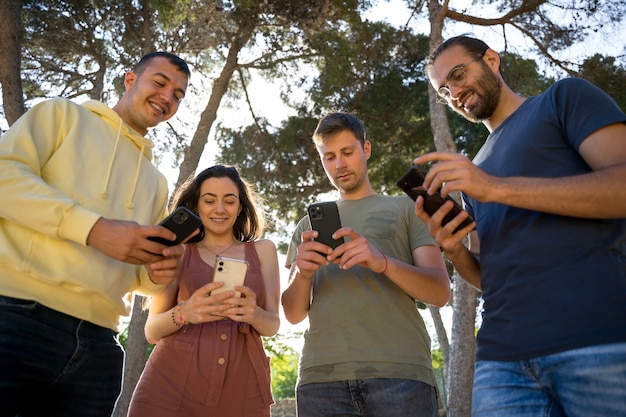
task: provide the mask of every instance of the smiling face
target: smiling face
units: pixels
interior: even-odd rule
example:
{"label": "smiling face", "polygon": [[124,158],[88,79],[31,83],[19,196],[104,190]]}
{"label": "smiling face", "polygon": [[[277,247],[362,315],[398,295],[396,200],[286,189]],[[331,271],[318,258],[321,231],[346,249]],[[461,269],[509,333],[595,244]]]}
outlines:
{"label": "smiling face", "polygon": [[317,146],[321,161],[328,177],[333,184],[342,194],[358,196],[364,189],[367,184],[367,162],[371,153],[371,146],[369,141],[365,141],[363,145],[350,130],[343,130],[325,138]]}
{"label": "smiling face", "polygon": [[188,76],[165,57],[155,57],[148,62],[141,73],[129,72],[125,75],[125,83],[126,91],[114,109],[126,123],[139,133],[145,135],[149,128],[156,126],[160,122],[170,119],[177,111],[180,103],[184,97],[188,82]]}
{"label": "smiling face", "polygon": [[[502,82],[491,67],[486,62],[493,59],[495,52],[487,50],[484,57],[479,59],[467,53],[462,46],[453,46],[440,53],[429,69],[429,75],[431,83],[436,90],[443,86],[447,86],[450,93],[446,100],[452,109],[472,122],[478,122],[489,119],[497,109],[502,91]],[[465,79],[462,85],[456,86],[449,82],[449,75],[461,66],[465,72]]]}
{"label": "smiling face", "polygon": [[229,177],[213,177],[204,181],[200,188],[200,196],[197,208],[204,227],[207,234],[219,235],[226,234],[233,235],[233,227],[242,208],[239,197],[239,191],[237,185]]}

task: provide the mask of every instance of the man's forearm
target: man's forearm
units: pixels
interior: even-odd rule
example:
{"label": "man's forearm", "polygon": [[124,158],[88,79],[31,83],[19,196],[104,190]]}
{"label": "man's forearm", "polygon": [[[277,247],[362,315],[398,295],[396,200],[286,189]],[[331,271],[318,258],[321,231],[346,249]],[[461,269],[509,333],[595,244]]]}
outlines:
{"label": "man's forearm", "polygon": [[311,280],[300,276],[299,272],[297,272],[296,268],[292,267],[290,274],[289,284],[283,293],[281,298],[281,302],[284,310],[285,316],[290,323],[295,324],[299,323],[307,317],[309,309],[311,297]]}
{"label": "man's forearm", "polygon": [[480,272],[479,255],[471,252],[468,248],[463,247],[463,249],[457,253],[453,254],[446,251],[446,255],[453,264],[458,274],[466,281],[479,290],[481,290],[480,279]]}

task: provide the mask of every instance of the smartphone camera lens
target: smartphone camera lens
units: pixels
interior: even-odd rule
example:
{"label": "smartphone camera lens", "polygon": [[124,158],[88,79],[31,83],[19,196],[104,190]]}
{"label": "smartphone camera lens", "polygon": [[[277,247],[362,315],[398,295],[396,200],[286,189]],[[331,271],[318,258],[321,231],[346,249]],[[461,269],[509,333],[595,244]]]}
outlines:
{"label": "smartphone camera lens", "polygon": [[181,213],[177,213],[174,217],[174,221],[178,224],[181,224],[185,222],[186,221],[188,217],[187,213],[183,212],[179,212]]}
{"label": "smartphone camera lens", "polygon": [[311,210],[310,214],[312,219],[317,220],[321,220],[323,216],[322,211],[320,207],[312,207]]}

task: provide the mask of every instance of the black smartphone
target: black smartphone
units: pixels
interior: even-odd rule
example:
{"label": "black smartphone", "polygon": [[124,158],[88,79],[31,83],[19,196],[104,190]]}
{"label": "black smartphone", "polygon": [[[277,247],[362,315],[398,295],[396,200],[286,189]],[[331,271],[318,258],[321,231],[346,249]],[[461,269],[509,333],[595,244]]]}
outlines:
{"label": "black smartphone", "polygon": [[202,220],[190,210],[183,206],[179,207],[158,224],[170,230],[176,234],[176,240],[169,240],[159,237],[150,237],[147,239],[169,246],[174,246],[179,244],[183,241],[193,232],[202,226]]}
{"label": "black smartphone", "polygon": [[336,202],[331,201],[329,202],[324,202],[314,203],[307,207],[307,211],[311,227],[311,229],[318,231],[318,236],[315,240],[325,244],[334,249],[345,242],[343,238],[333,240],[332,235],[334,232],[342,227],[340,218]]}
{"label": "black smartphone", "polygon": [[[424,175],[417,166],[413,166],[408,172],[397,181],[397,185],[411,198],[415,201],[419,195],[423,196],[424,202],[423,206],[425,212],[431,216],[447,201],[452,201],[454,205],[450,212],[446,215],[442,221],[442,225],[446,224],[458,215],[463,209],[455,200],[448,196],[444,197],[438,192],[432,195],[428,194],[426,189],[423,187]],[[455,232],[471,224],[474,220],[470,215],[453,231]]]}

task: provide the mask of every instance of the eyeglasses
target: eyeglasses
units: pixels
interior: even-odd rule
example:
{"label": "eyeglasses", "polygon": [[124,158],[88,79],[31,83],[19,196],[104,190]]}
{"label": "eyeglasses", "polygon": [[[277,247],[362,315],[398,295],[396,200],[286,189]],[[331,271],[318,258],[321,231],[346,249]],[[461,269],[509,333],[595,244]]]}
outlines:
{"label": "eyeglasses", "polygon": [[469,62],[464,64],[459,65],[451,69],[449,73],[447,78],[447,82],[436,91],[438,96],[437,101],[441,104],[447,104],[449,99],[451,95],[450,87],[460,87],[464,85],[466,81],[467,77],[467,73],[465,68],[474,62],[481,60],[485,54],[485,51]]}

